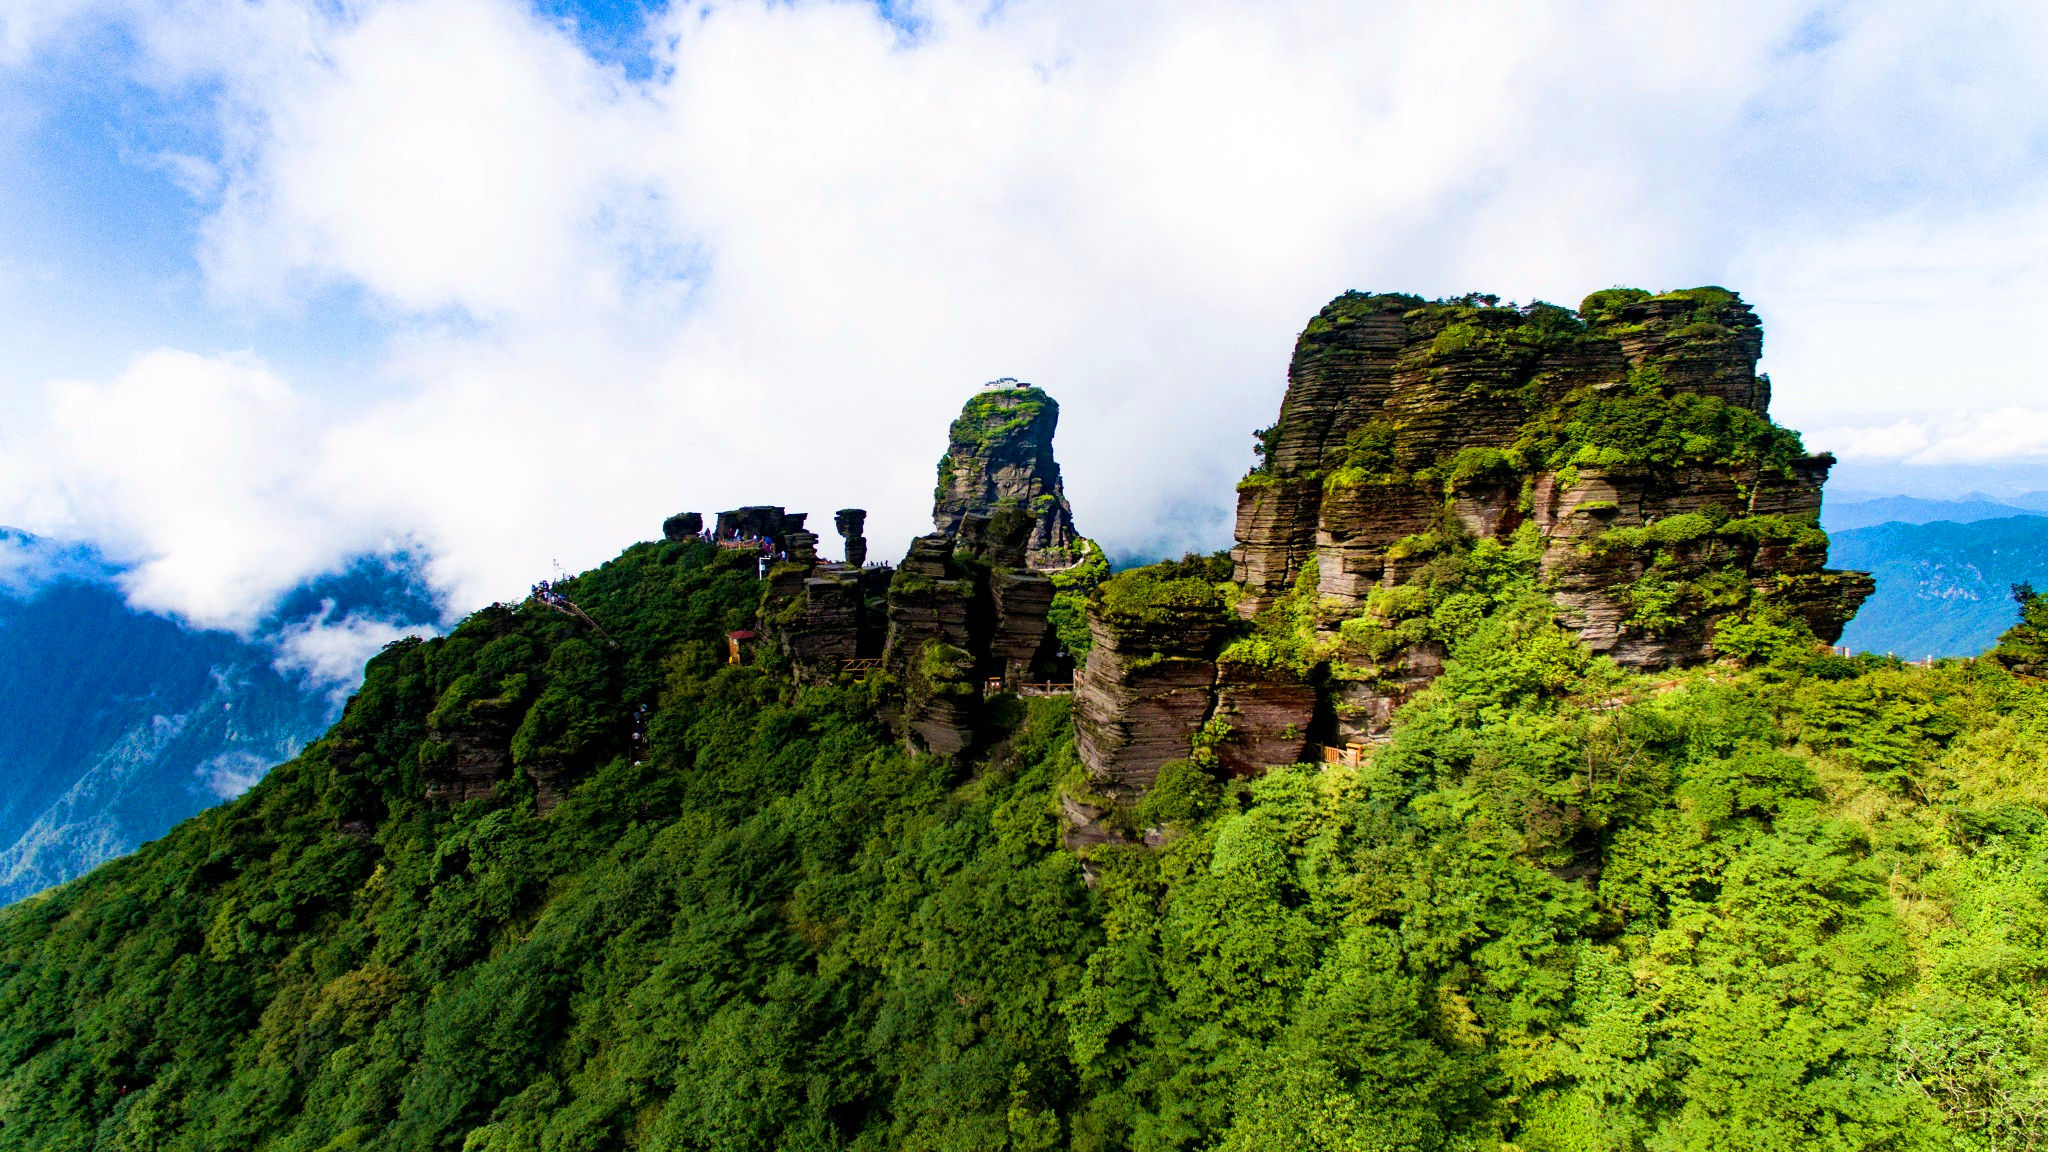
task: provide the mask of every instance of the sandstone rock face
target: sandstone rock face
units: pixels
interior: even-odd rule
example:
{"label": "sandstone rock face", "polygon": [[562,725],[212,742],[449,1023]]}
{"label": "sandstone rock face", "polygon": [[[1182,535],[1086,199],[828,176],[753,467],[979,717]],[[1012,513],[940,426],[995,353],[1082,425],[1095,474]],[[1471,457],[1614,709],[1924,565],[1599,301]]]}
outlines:
{"label": "sandstone rock face", "polygon": [[1227,622],[1218,605],[1166,608],[1149,623],[1118,619],[1099,603],[1091,603],[1088,623],[1094,643],[1075,682],[1074,715],[1076,745],[1098,793],[1120,802],[1133,801],[1152,785],[1163,763],[1188,757],[1193,739],[1214,709],[1217,673],[1215,648]]}
{"label": "sandstone rock face", "polygon": [[892,571],[885,566],[869,569],[850,564],[819,561],[816,552],[817,536],[802,528],[807,516],[772,506],[753,506],[719,514],[714,535],[722,542],[768,541],[775,559],[767,570],[760,625],[766,638],[788,656],[798,682],[824,682],[833,679],[849,661],[880,656],[887,621],[883,594]]}
{"label": "sandstone rock face", "polygon": [[427,800],[452,805],[493,795],[499,783],[510,778],[512,771],[511,740],[523,712],[511,703],[486,700],[469,704],[460,719],[429,723],[428,742],[423,748],[422,765]]}
{"label": "sandstone rock face", "polygon": [[974,609],[975,589],[973,581],[952,561],[953,539],[949,534],[936,533],[914,539],[902,564],[897,568],[888,593],[888,633],[883,658],[884,666],[900,677],[907,677],[913,662],[929,641],[965,650],[970,643],[970,619]]}
{"label": "sandstone rock face", "polygon": [[1051,658],[1055,637],[1047,619],[1055,590],[1049,579],[1040,573],[1018,569],[994,569],[988,579],[994,620],[989,646],[989,658],[1007,684],[1013,685],[1036,679],[1035,670]]}
{"label": "sandstone rock face", "polygon": [[1058,420],[1058,404],[1042,390],[1007,379],[993,383],[970,399],[950,428],[948,450],[939,465],[933,516],[939,533],[957,533],[967,515],[994,516],[1001,508],[1015,508],[1031,518],[1031,530],[1026,543],[1028,565],[1040,569],[1066,568],[1079,557],[1079,540],[1051,447]]}
{"label": "sandstone rock face", "polygon": [[1213,716],[1227,728],[1215,751],[1222,769],[1234,776],[1258,776],[1272,767],[1302,763],[1307,757],[1307,747],[1318,704],[1317,687],[1284,670],[1267,670],[1226,665],[1220,669]]}
{"label": "sandstone rock face", "polygon": [[[1687,624],[1652,624],[1636,585],[1657,565],[1656,579],[1676,581],[1738,570],[1758,597],[1780,603],[1831,642],[1867,592],[1867,581],[1852,574],[1826,574],[1824,536],[1741,522],[1761,517],[1812,523],[1831,458],[1771,452],[1796,441],[1768,424],[1769,381],[1755,372],[1763,337],[1756,316],[1732,293],[1710,287],[1656,296],[1627,289],[1594,294],[1577,314],[1546,306],[1502,308],[1487,297],[1428,304],[1412,296],[1347,294],[1326,307],[1301,335],[1279,421],[1266,435],[1265,463],[1241,484],[1234,575],[1248,591],[1239,608],[1249,618],[1287,591],[1313,557],[1321,594],[1339,609],[1359,609],[1374,591],[1404,582],[1400,544],[1446,528],[1470,538],[1505,538],[1532,517],[1545,540],[1544,575],[1588,645],[1634,667],[1655,667],[1709,658],[1714,611],[1695,612]],[[1739,416],[1694,405],[1684,412],[1737,438],[1779,436],[1778,442],[1736,445],[1763,459],[1685,458],[1685,444],[1628,443],[1633,426],[1665,399],[1706,396]],[[1674,547],[1624,549],[1599,544],[1614,529],[1644,529],[1691,513],[1737,529]],[[1571,461],[1555,457],[1558,442],[1571,443],[1573,419],[1611,422],[1614,443],[1586,444]]]}
{"label": "sandstone rock face", "polygon": [[863,534],[866,512],[862,508],[839,509],[835,514],[835,529],[842,538],[844,562],[857,570],[865,565],[867,550],[867,542]]}
{"label": "sandstone rock face", "polygon": [[1099,795],[1076,799],[1069,842],[1107,836],[1106,809],[1139,797],[1165,762],[1206,748],[1223,770],[1242,775],[1386,738],[1395,709],[1441,674],[1448,654],[1429,609],[1429,589],[1483,541],[1497,541],[1555,602],[1560,623],[1624,666],[1648,670],[1713,659],[1716,627],[1737,612],[1768,620],[1797,619],[1830,644],[1873,587],[1867,574],[1826,570],[1827,541],[1816,520],[1831,457],[1810,455],[1768,416],[1770,381],[1756,372],[1763,331],[1748,305],[1721,288],[1653,294],[1624,288],[1593,294],[1575,311],[1542,304],[1519,309],[1482,296],[1430,303],[1414,296],[1345,294],[1312,319],[1298,341],[1278,422],[1259,434],[1261,463],[1239,486],[1236,544],[1230,555],[1238,621],[1177,634],[1127,613],[1089,611],[1094,647],[1076,684],[1076,743]]}

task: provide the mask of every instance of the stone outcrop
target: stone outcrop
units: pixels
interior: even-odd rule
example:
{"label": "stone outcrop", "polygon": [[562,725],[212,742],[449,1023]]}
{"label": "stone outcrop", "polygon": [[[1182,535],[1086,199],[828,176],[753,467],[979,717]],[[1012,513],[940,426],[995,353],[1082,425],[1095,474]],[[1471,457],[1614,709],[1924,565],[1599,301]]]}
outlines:
{"label": "stone outcrop", "polygon": [[667,518],[662,525],[663,538],[668,541],[681,541],[700,535],[703,531],[703,518],[698,512],[683,512]]}
{"label": "stone outcrop", "polygon": [[814,553],[817,536],[804,530],[807,513],[790,513],[778,506],[749,506],[719,513],[715,521],[714,538],[721,542],[756,540],[768,540],[777,552],[792,552],[792,537],[800,534],[805,537]]}
{"label": "stone outcrop", "polygon": [[940,754],[954,754],[971,744],[984,689],[993,680],[1009,688],[1037,677],[1055,648],[1048,617],[1053,591],[1049,578],[1024,566],[1033,520],[1012,507],[991,516],[963,515],[955,533],[936,533],[915,539],[888,590],[889,632],[882,663],[906,686],[905,724],[920,745]]}
{"label": "stone outcrop", "polygon": [[460,722],[430,725],[421,759],[427,800],[452,805],[493,795],[499,783],[510,778],[512,766],[510,742],[520,714],[507,707],[493,707],[491,702],[478,702]]}
{"label": "stone outcrop", "polygon": [[1041,389],[1009,379],[993,382],[969,400],[950,428],[948,448],[939,465],[933,512],[935,530],[945,535],[959,532],[963,519],[970,515],[993,517],[1003,508],[1017,508],[1030,518],[1032,529],[1026,543],[1026,563],[1037,570],[1069,567],[1080,557],[1081,539],[1075,529],[1052,448],[1059,412],[1057,403]]}
{"label": "stone outcrop", "polygon": [[1240,775],[1385,738],[1395,708],[1441,673],[1448,653],[1417,617],[1427,573],[1483,539],[1513,546],[1587,647],[1633,669],[1656,669],[1713,659],[1715,627],[1737,611],[1796,618],[1830,644],[1873,586],[1867,574],[1826,569],[1827,541],[1816,520],[1831,457],[1805,454],[1794,434],[1769,423],[1770,380],[1755,371],[1763,336],[1753,311],[1729,291],[1706,288],[1658,295],[1623,288],[1593,294],[1575,311],[1544,304],[1515,309],[1483,295],[1430,303],[1414,296],[1346,294],[1329,304],[1300,334],[1278,422],[1259,434],[1261,462],[1239,486],[1237,544],[1230,556],[1238,623],[1090,608],[1093,648],[1076,684],[1077,744],[1097,795],[1074,800],[1069,839],[1078,844],[1105,837],[1101,803],[1124,804],[1143,793],[1166,761],[1206,752],[1223,770]]}
{"label": "stone outcrop", "polygon": [[920,652],[931,643],[964,650],[971,644],[971,619],[974,614],[976,589],[970,573],[954,560],[954,538],[945,532],[914,538],[905,557],[892,578],[887,597],[888,635],[883,657],[884,666],[900,677],[907,677]]}
{"label": "stone outcrop", "polygon": [[[766,587],[760,621],[765,638],[786,655],[799,682],[822,682],[837,676],[852,661],[879,657],[886,632],[885,596],[891,572],[887,566],[867,567],[819,560],[816,550],[818,537],[803,528],[807,515],[772,506],[753,506],[719,514],[713,536],[722,544],[758,548],[766,541]],[[862,523],[865,513],[858,509],[844,509],[835,518],[840,525]]]}
{"label": "stone outcrop", "polygon": [[1274,766],[1294,764],[1304,761],[1319,702],[1317,685],[1286,667],[1268,668],[1223,663],[1219,668],[1212,718],[1220,722],[1221,734],[1214,750],[1221,768],[1233,776],[1257,776]]}
{"label": "stone outcrop", "polygon": [[1213,710],[1217,675],[1215,655],[1228,621],[1219,599],[1192,596],[1181,599],[1168,593],[1140,612],[1120,612],[1098,600],[1090,604],[1088,619],[1093,645],[1075,682],[1074,719],[1077,750],[1088,767],[1094,791],[1116,803],[1134,802],[1154,781],[1162,764],[1189,756],[1191,741]]}
{"label": "stone outcrop", "polygon": [[764,639],[788,659],[798,682],[823,682],[876,661],[902,689],[901,729],[912,746],[942,754],[958,754],[973,745],[987,691],[1045,681],[1056,674],[1062,658],[1050,617],[1056,588],[1038,564],[1064,568],[1085,552],[1075,534],[1050,449],[1057,408],[1041,390],[1005,383],[971,400],[954,427],[948,456],[940,471],[961,481],[950,504],[943,490],[935,516],[940,530],[913,540],[901,566],[866,565],[865,511],[841,508],[833,518],[844,545],[845,563],[821,561],[804,515],[772,506],[751,506],[718,514],[712,536],[719,545],[759,550],[766,565],[760,627]]}
{"label": "stone outcrop", "polygon": [[[1763,338],[1756,316],[1735,294],[1710,287],[1656,296],[1624,289],[1595,293],[1576,314],[1547,306],[1504,308],[1481,296],[1431,305],[1411,296],[1346,294],[1324,309],[1299,338],[1279,422],[1265,434],[1265,462],[1240,487],[1235,576],[1247,589],[1240,610],[1252,616],[1288,590],[1312,557],[1316,562],[1319,594],[1343,610],[1407,579],[1396,545],[1445,526],[1475,538],[1504,537],[1532,518],[1545,541],[1543,571],[1590,647],[1638,668],[1709,658],[1713,612],[1696,613],[1692,629],[1644,628],[1625,593],[1650,568],[1651,558],[1591,546],[1614,528],[1641,528],[1691,512],[1734,522],[1764,515],[1813,522],[1831,457],[1797,455],[1795,439],[1768,424],[1769,381],[1755,372]],[[1740,570],[1761,596],[1778,599],[1831,642],[1867,592],[1865,579],[1824,572],[1825,537],[1779,548],[1737,534],[1663,561],[1671,573]],[[1735,445],[1752,456],[1791,444],[1783,459],[1658,459],[1655,445],[1629,445],[1627,421],[1651,409],[1645,391],[1663,397],[1709,397],[1754,420],[1728,435],[1777,436],[1776,443]],[[1573,415],[1614,421],[1617,443],[1582,446],[1591,463],[1545,457]]]}
{"label": "stone outcrop", "polygon": [[863,534],[866,515],[865,510],[856,508],[839,509],[835,514],[835,529],[842,538],[844,562],[854,568],[861,568],[866,564],[867,542]]}

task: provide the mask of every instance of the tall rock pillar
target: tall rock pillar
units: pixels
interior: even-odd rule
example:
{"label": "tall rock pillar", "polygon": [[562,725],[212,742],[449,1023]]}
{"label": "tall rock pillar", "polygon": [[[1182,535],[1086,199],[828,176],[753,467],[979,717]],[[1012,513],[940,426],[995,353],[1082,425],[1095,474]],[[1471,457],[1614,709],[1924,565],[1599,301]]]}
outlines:
{"label": "tall rock pillar", "polygon": [[1006,378],[992,383],[970,399],[950,428],[947,452],[939,464],[934,507],[934,530],[945,535],[958,532],[963,518],[971,514],[991,517],[1006,506],[1023,511],[1033,521],[1026,547],[1027,566],[1039,570],[1066,568],[1080,558],[1082,544],[1073,522],[1052,448],[1059,406],[1044,390]]}

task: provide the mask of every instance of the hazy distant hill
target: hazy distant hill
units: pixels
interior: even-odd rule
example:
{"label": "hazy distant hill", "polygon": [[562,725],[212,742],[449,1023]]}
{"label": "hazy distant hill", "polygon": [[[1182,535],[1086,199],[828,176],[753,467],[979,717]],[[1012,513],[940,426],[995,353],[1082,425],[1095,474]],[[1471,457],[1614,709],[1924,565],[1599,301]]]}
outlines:
{"label": "hazy distant hill", "polygon": [[2012,502],[2001,502],[1975,495],[1958,500],[1936,500],[1902,495],[1847,502],[1825,501],[1822,514],[1822,527],[1833,533],[1893,522],[1924,524],[1942,521],[1963,523],[2039,514],[2043,509],[2025,498]]}
{"label": "hazy distant hill", "polygon": [[2018,618],[2018,608],[2010,596],[2010,585],[2021,580],[2048,585],[2048,517],[2025,515],[1969,522],[1889,523],[1831,533],[1831,564],[1873,572],[1878,588],[1844,632],[1842,643],[1857,651],[1893,652],[1903,657],[1972,655],[1983,651]]}
{"label": "hazy distant hill", "polygon": [[250,640],[223,631],[194,631],[163,617],[135,611],[124,602],[111,569],[23,534],[0,530],[7,553],[7,587],[0,587],[0,904],[67,880],[158,835],[203,808],[237,795],[331,724],[352,676],[345,653],[405,625],[432,622],[434,608],[405,567],[371,561],[296,591]]}

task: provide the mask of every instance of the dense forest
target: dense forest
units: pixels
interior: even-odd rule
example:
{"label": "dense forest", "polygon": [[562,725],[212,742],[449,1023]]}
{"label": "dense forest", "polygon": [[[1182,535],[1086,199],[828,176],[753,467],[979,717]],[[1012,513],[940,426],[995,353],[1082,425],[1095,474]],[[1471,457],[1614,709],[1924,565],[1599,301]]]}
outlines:
{"label": "dense forest", "polygon": [[[1144,802],[1164,845],[1062,848],[1058,794],[1078,770],[1064,699],[999,699],[985,743],[963,758],[908,754],[889,732],[886,678],[797,689],[767,650],[729,665],[724,633],[749,621],[761,594],[752,559],[695,540],[643,545],[560,587],[597,626],[534,602],[479,611],[447,637],[387,648],[333,730],[244,796],[71,884],[0,912],[0,1146],[45,1149],[1523,1149],[2029,1148],[2048,1141],[2048,691],[1994,659],[1906,664],[1833,655],[1766,619],[1725,625],[1722,647],[1742,659],[1656,677],[1624,673],[1556,626],[1525,562],[1489,544],[1465,559],[1458,591],[1436,605],[1453,659],[1368,760],[1226,780],[1199,754],[1170,768]],[[512,782],[479,799],[427,798],[450,733],[486,715],[515,726]],[[2028,618],[2002,650],[2023,671],[2037,671],[2048,601],[2024,588]]]}

